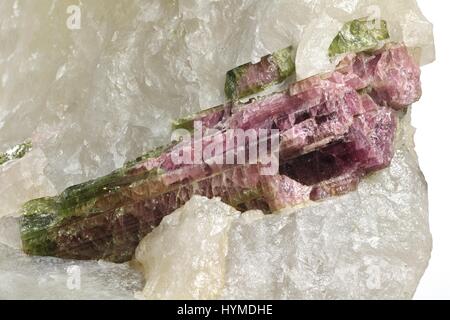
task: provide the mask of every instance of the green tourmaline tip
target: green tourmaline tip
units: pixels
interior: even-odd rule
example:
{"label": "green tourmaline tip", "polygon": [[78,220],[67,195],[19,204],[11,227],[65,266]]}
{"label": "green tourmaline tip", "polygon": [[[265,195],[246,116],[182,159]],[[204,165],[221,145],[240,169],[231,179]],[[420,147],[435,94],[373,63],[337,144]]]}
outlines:
{"label": "green tourmaline tip", "polygon": [[24,142],[15,146],[6,152],[4,153],[0,153],[0,165],[1,165],[12,160],[20,159],[24,157],[26,154],[32,150],[32,142],[28,140]]}
{"label": "green tourmaline tip", "polygon": [[51,232],[58,219],[58,204],[55,198],[40,198],[28,202],[22,207],[21,228],[21,234],[23,249],[24,252],[31,255],[44,256],[53,255],[56,248],[56,244],[52,239]]}
{"label": "green tourmaline tip", "polygon": [[242,65],[227,72],[225,84],[225,93],[227,98],[231,100],[236,100],[244,98],[263,91],[268,88],[283,81],[295,72],[295,63],[293,57],[293,47],[291,46],[280,50],[270,55],[265,56],[256,64],[249,63]]}
{"label": "green tourmaline tip", "polygon": [[381,42],[390,38],[390,37],[386,20],[382,20],[374,19],[369,21],[366,17],[361,19],[357,19],[346,23],[336,37],[335,37],[330,46],[328,52],[329,57],[332,58],[338,55],[351,52],[360,52],[376,48]]}

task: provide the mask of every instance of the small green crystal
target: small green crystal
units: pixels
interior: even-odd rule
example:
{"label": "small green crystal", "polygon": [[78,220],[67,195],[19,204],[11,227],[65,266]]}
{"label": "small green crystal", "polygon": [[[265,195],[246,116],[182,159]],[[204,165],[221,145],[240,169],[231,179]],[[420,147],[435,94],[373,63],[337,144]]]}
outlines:
{"label": "small green crystal", "polygon": [[22,209],[23,213],[21,220],[21,234],[23,247],[23,251],[28,254],[35,255],[41,255],[46,256],[55,254],[56,244],[53,239],[52,233],[55,229],[59,220],[58,218],[59,206],[55,198],[42,198],[30,201],[24,205]]}
{"label": "small green crystal", "polygon": [[364,18],[361,19],[357,19],[346,23],[332,42],[329,48],[329,57],[332,58],[338,55],[350,52],[359,52],[374,49],[379,45],[381,41],[387,40],[390,37],[386,20],[368,20]]}
{"label": "small green crystal", "polygon": [[178,119],[172,123],[172,129],[174,130],[183,129],[188,131],[192,133],[194,130],[194,125],[195,121],[200,121],[206,117],[207,117],[215,113],[223,113],[225,109],[225,105],[221,105],[211,108],[207,109],[186,117],[179,119]]}
{"label": "small green crystal", "polygon": [[[231,100],[238,100],[260,92],[271,86],[282,82],[295,72],[295,64],[292,56],[293,46],[279,50],[279,51],[261,58],[261,61],[255,64],[249,63],[240,66],[227,72],[225,86],[225,93],[227,98]],[[252,78],[256,75],[263,75],[267,74],[261,78]]]}
{"label": "small green crystal", "polygon": [[0,153],[0,165],[1,165],[12,160],[20,159],[24,157],[32,148],[32,142],[30,141],[25,141],[25,142],[15,146],[6,152],[4,153]]}

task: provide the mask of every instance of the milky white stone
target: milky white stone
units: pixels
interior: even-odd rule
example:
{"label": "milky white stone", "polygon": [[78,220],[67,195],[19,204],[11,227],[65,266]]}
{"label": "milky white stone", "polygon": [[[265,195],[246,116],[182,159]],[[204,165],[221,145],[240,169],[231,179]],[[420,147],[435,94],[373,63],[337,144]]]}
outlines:
{"label": "milky white stone", "polygon": [[[330,61],[328,54],[328,49],[333,40],[341,29],[343,25],[343,23],[325,14],[311,21],[304,33],[304,35],[298,46],[302,50],[297,50],[296,61],[296,74],[298,81],[318,74],[334,70],[336,65],[335,61]],[[318,34],[322,35],[319,37],[316,35]]]}
{"label": "milky white stone", "polygon": [[228,249],[227,235],[231,222],[240,215],[238,211],[216,199],[211,200],[201,197],[195,197],[183,207],[165,218],[157,229],[142,240],[136,251],[136,259],[143,265],[147,282],[143,291],[138,297],[153,299],[209,299],[217,297],[224,284],[224,277],[225,259]]}
{"label": "milky white stone", "polygon": [[0,217],[0,243],[16,249],[20,250],[22,246],[21,242],[20,233],[19,218],[8,216],[6,217]]}
{"label": "milky white stone", "polygon": [[39,149],[34,149],[20,159],[14,160],[7,163],[0,167],[0,217],[8,215],[12,216],[16,216],[20,214],[19,209],[23,203],[31,199],[54,195],[56,194],[56,189],[44,173],[45,168],[48,163],[44,153]]}
{"label": "milky white stone", "polygon": [[29,257],[18,251],[0,243],[0,299],[118,299],[134,299],[134,293],[142,287],[142,278],[138,272],[130,268],[127,264],[119,265],[103,262],[89,262],[62,260],[54,258],[34,257]]}

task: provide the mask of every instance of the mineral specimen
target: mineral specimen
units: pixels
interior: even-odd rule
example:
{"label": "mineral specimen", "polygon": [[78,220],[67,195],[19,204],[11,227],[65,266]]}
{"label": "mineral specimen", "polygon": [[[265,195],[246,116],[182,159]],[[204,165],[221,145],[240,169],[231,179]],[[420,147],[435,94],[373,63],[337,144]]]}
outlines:
{"label": "mineral specimen", "polygon": [[[298,46],[296,62],[297,81],[321,73],[335,70],[336,64],[329,59],[328,50],[330,43],[345,23],[359,17],[371,16],[371,9],[375,8],[387,22],[391,41],[405,44],[422,65],[434,61],[434,47],[431,24],[425,19],[414,0],[335,0],[299,1],[283,0],[272,2],[253,0],[236,1],[160,0],[83,1],[80,29],[66,27],[67,9],[74,1],[64,0],[19,1],[5,0],[0,3],[2,45],[0,49],[0,150],[4,150],[29,138],[33,140],[33,149],[26,157],[0,165],[0,215],[16,214],[19,205],[30,199],[57,194],[69,186],[100,177],[123,165],[127,161],[168,140],[170,121],[184,115],[190,115],[204,107],[218,105],[225,101],[224,74],[229,70],[248,61],[255,62],[270,53],[293,44]],[[367,230],[371,232],[357,234],[349,241],[360,246],[377,243],[371,236],[375,229],[384,234],[391,223],[396,230],[406,231],[401,238],[390,237],[388,247],[394,250],[387,261],[402,271],[404,260],[391,258],[396,256],[416,258],[416,252],[409,257],[408,244],[417,249],[417,259],[422,264],[404,278],[392,283],[401,286],[403,280],[413,288],[419,279],[430,250],[425,196],[414,198],[415,206],[411,212],[408,197],[391,197],[391,192],[402,187],[397,156],[389,170],[396,179],[391,180],[383,173],[383,183],[373,185],[371,179],[364,179],[357,194],[366,197],[380,191],[380,199],[390,199],[393,209],[387,209],[388,221],[379,218],[383,201],[364,203],[357,220],[348,220],[354,230]],[[76,294],[67,292],[65,275],[59,282],[47,277],[52,286],[46,286],[41,275],[49,270],[66,275],[65,264],[53,265],[54,258],[25,257],[22,253],[1,246],[0,251],[1,283],[8,283],[0,295],[10,298],[27,298],[31,296],[92,298],[94,291],[108,293],[111,298],[118,287],[127,287],[128,272],[121,271],[110,276],[106,283],[91,278],[93,286],[82,286]],[[409,150],[399,157],[413,166],[408,186],[412,197],[418,189],[422,195],[421,174]],[[352,186],[353,177],[345,175],[322,184],[325,193]],[[95,274],[97,262],[82,263],[86,274]],[[364,199],[351,195],[347,204],[357,208]],[[334,239],[343,230],[329,229],[328,238]],[[361,257],[349,250],[349,256],[356,264]],[[385,267],[380,275],[388,277],[394,273]],[[332,205],[338,206],[344,198],[329,200]],[[2,234],[10,244],[17,236]],[[288,252],[292,242],[285,241],[286,247],[279,249]],[[383,251],[373,251],[373,262]],[[376,227],[367,223],[380,221]],[[338,218],[326,226],[337,224]],[[413,240],[423,234],[421,241]],[[336,182],[344,187],[335,188]]]}
{"label": "mineral specimen", "polygon": [[[261,212],[253,211],[237,215],[233,208],[227,206],[215,199],[195,197],[172,216],[166,217],[158,227],[139,244],[136,257],[143,265],[147,282],[145,288],[137,297],[146,299],[211,298],[236,299],[408,299],[412,297],[430,258],[431,242],[427,214],[427,186],[418,166],[417,158],[413,150],[413,131],[408,114],[402,119],[396,143],[396,151],[390,167],[374,174],[363,180],[355,192],[308,207],[292,208],[273,215],[265,215]],[[217,229],[210,226],[219,220]],[[187,240],[198,245],[188,246]]]}
{"label": "mineral specimen", "polygon": [[[339,194],[353,189],[361,176],[389,165],[393,152],[393,141],[396,125],[396,116],[387,109],[379,107],[372,101],[370,94],[376,95],[380,103],[389,106],[401,90],[403,108],[420,98],[420,71],[405,47],[394,45],[369,55],[364,53],[344,58],[343,65],[330,75],[318,76],[293,84],[289,90],[246,103],[233,102],[230,114],[221,113],[223,118],[213,127],[222,130],[213,137],[193,137],[191,142],[170,146],[97,180],[69,188],[58,197],[33,200],[25,205],[22,226],[23,249],[26,253],[81,259],[105,259],[117,262],[130,260],[139,241],[157,225],[163,217],[179,207],[196,194],[211,197],[220,196],[223,201],[240,209],[263,209],[274,211],[309,200]],[[281,176],[264,177],[257,165],[213,163],[206,161],[194,164],[185,162],[180,164],[174,163],[174,155],[187,148],[190,152],[197,145],[205,146],[220,138],[225,147],[217,154],[211,155],[215,159],[237,150],[234,144],[231,151],[226,149],[230,140],[234,142],[234,135],[227,139],[229,132],[236,129],[278,129],[281,137],[280,162]],[[396,82],[383,82],[386,70],[398,73],[398,69],[410,70],[406,76],[399,75]],[[369,93],[359,94],[356,90],[367,88]],[[345,175],[348,179],[335,179]],[[209,114],[218,112],[216,107]],[[396,101],[393,106],[400,107]]]}

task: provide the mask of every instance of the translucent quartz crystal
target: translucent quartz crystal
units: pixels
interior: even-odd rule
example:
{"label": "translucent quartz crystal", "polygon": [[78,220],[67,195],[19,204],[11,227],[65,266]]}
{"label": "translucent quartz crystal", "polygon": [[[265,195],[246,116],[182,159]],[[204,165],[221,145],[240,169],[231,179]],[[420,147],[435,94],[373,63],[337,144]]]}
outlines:
{"label": "translucent quartz crystal", "polygon": [[412,297],[428,263],[432,246],[428,223],[427,186],[418,166],[417,158],[413,148],[413,131],[408,114],[403,120],[397,143],[398,148],[391,167],[369,177],[362,182],[357,192],[335,198],[304,208],[294,208],[266,216],[259,212],[249,212],[237,217],[233,209],[216,200],[197,197],[163,221],[162,225],[142,241],[137,252],[137,258],[144,266],[147,283],[144,290],[139,296],[150,299],[171,298],[280,299],[407,299]]}
{"label": "translucent quartz crystal", "polygon": [[21,241],[20,234],[19,218],[9,216],[5,217],[0,217],[0,244],[3,244],[15,249],[21,249],[22,245]]}
{"label": "translucent quartz crystal", "polygon": [[103,262],[87,262],[64,260],[54,258],[34,257],[27,256],[18,250],[11,248],[0,243],[0,299],[122,299],[133,299],[135,291],[140,290],[143,284],[141,275],[126,264],[120,265]]}
{"label": "translucent quartz crystal", "polygon": [[227,242],[227,235],[231,222],[241,214],[233,208],[223,203],[218,199],[208,200],[207,198],[195,196],[183,207],[164,219],[160,226],[146,237],[136,251],[136,259],[142,263],[145,269],[145,276],[148,281],[141,296],[145,297],[149,296],[159,299],[205,299],[217,297],[224,284],[225,257],[228,251]]}
{"label": "translucent quartz crystal", "polygon": [[22,204],[30,199],[53,195],[56,193],[55,188],[44,173],[46,167],[48,162],[42,150],[36,148],[20,159],[10,161],[0,166],[0,217],[7,215],[18,215],[18,209]]}

